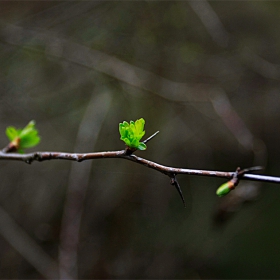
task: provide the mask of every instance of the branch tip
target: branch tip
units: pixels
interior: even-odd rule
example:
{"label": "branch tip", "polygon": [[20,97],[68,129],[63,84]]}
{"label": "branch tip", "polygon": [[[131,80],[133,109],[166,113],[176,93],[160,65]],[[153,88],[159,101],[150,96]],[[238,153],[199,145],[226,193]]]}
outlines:
{"label": "branch tip", "polygon": [[239,167],[236,169],[235,174],[236,172],[238,177],[242,177],[244,174],[249,173],[256,171],[262,170],[265,168],[261,166],[253,166],[255,167],[246,168],[241,170]]}
{"label": "branch tip", "polygon": [[159,133],[159,131],[156,132],[145,140],[142,142],[145,144],[149,141]]}

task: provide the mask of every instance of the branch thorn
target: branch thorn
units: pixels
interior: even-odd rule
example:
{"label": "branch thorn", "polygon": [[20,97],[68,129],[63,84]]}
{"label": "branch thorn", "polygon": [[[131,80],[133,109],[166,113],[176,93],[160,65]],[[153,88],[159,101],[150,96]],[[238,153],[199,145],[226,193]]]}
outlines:
{"label": "branch thorn", "polygon": [[185,208],[186,208],[186,205],[184,197],[182,191],[175,175],[176,174],[172,174],[172,176],[170,176],[171,181],[170,182],[171,185],[174,185],[178,192],[181,198]]}

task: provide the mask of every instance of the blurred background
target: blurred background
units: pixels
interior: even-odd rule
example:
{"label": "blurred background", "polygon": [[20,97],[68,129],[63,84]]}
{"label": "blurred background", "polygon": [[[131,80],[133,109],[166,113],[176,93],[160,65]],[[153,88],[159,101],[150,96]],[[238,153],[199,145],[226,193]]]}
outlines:
{"label": "blurred background", "polygon": [[[118,123],[143,117],[146,121],[145,129],[147,137],[159,130],[159,134],[149,142],[147,150],[135,154],[168,166],[233,172],[237,166],[246,167],[261,165],[265,167],[265,174],[279,176],[280,134],[278,130],[280,118],[280,40],[279,25],[280,1],[201,1],[180,1],[78,1],[9,1],[1,2],[0,21],[0,115],[1,147],[8,145],[5,133],[6,126],[24,127],[30,120],[35,120],[42,139],[40,145],[30,151],[92,152],[124,149],[124,144],[119,140]],[[1,161],[0,210],[0,278],[29,279],[166,278],[180,279],[235,278],[280,278],[280,226],[279,221],[280,185],[245,181],[226,197],[218,198],[214,192],[225,180],[211,177],[177,176],[187,203],[185,209],[177,192],[165,175],[137,164],[119,159],[100,159],[89,162],[49,161],[28,165],[21,162]]]}

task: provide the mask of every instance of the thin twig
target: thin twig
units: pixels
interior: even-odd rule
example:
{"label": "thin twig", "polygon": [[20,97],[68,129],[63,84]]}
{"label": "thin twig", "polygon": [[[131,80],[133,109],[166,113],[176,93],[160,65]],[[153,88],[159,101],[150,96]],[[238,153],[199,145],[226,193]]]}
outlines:
{"label": "thin twig", "polygon": [[145,144],[149,141],[159,133],[159,131],[156,132],[145,140],[142,142]]}
{"label": "thin twig", "polygon": [[[156,170],[169,176],[172,174],[181,174],[192,175],[205,176],[225,178],[232,178],[234,172],[214,171],[208,170],[190,169],[171,167],[165,166],[157,163],[137,156],[133,154],[129,156],[124,149],[119,151],[96,152],[92,153],[75,153],[53,152],[37,152],[26,154],[9,153],[7,154],[0,152],[0,160],[13,160],[22,161],[30,164],[34,161],[41,161],[57,159],[66,160],[70,160],[74,161],[81,162],[85,160],[90,160],[104,158],[119,158],[126,159],[145,166]],[[251,174],[244,174],[241,179],[274,183],[280,183],[280,177],[267,176],[263,175]]]}

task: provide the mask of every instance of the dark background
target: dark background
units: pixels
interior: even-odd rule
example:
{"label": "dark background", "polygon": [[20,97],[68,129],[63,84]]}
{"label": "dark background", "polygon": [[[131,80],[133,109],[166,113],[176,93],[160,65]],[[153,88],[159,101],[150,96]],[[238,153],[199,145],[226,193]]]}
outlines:
{"label": "dark background", "polygon": [[[265,166],[265,174],[279,176],[280,66],[280,2],[276,1],[169,1],[83,1],[79,2],[23,1],[2,1],[0,12],[0,127],[2,148],[8,144],[5,132],[6,126],[24,127],[31,119],[36,121],[42,140],[39,146],[30,150],[81,152],[120,150],[125,146],[119,139],[118,124],[123,121],[135,120],[142,117],[146,120],[145,128],[147,137],[159,130],[159,134],[149,143],[147,151],[135,153],[140,156],[169,166],[213,170],[234,171],[237,166],[246,167],[257,165]],[[165,175],[136,164],[119,159],[100,159],[89,162],[50,161],[28,165],[21,162],[1,161],[0,212],[0,278],[57,278],[60,270],[60,278],[193,278],[280,278],[280,237],[279,215],[280,189],[277,184],[244,182],[226,198],[217,198],[215,190],[225,180],[211,177],[177,176],[188,204],[185,209],[178,194]]]}

